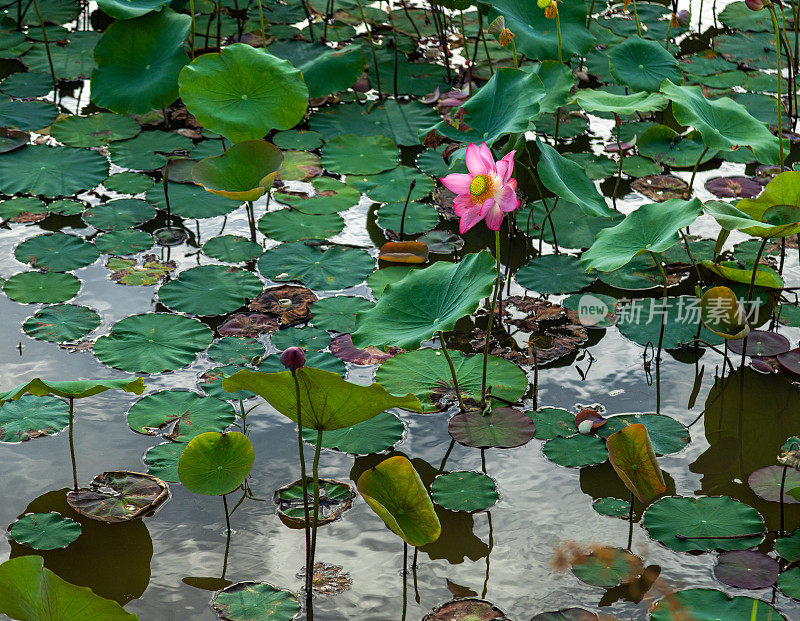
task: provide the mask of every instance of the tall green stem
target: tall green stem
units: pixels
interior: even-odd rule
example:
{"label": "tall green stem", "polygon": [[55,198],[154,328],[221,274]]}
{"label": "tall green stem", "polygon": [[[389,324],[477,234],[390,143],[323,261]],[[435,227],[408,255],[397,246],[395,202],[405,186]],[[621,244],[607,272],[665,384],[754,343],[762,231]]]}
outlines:
{"label": "tall green stem", "polygon": [[[309,561],[310,565],[306,569],[307,577],[309,574],[313,576],[318,525],[319,501],[319,475],[318,470],[323,433],[322,429],[317,429],[316,445],[312,470],[314,495],[313,516],[313,525],[310,557]],[[307,592],[307,619],[313,620],[313,614],[311,604],[313,587]]]}
{"label": "tall green stem", "polygon": [[558,40],[558,53],[559,61],[563,63],[562,50],[561,30],[560,25],[560,17],[558,13],[556,13],[556,24]]}
{"label": "tall green stem", "polygon": [[267,47],[265,31],[265,26],[264,22],[263,9],[261,0],[257,0],[258,7],[259,11],[260,27],[262,36],[262,46],[266,52]]}
{"label": "tall green stem", "polygon": [[617,194],[621,180],[624,158],[624,151],[621,139],[621,121],[618,115],[615,114],[615,120],[617,140],[617,145],[619,153],[619,159],[617,176],[612,197],[614,207],[616,210],[616,204]]}
{"label": "tall green stem", "polygon": [[752,272],[751,277],[748,293],[747,306],[746,310],[748,313],[752,299],[759,263],[767,242],[768,242],[768,238],[765,238],[762,242],[756,257]]}
{"label": "tall green stem", "polygon": [[74,446],[74,440],[73,436],[74,430],[74,400],[71,396],[69,399],[69,444],[73,478],[73,488],[76,492],[78,489],[76,460]]}
{"label": "tall green stem", "polygon": [[51,74],[52,82],[53,82],[54,96],[57,96],[57,80],[52,60],[47,33],[43,18],[38,5],[38,0],[33,0],[34,9],[40,22],[47,58]]}
{"label": "tall green stem", "polygon": [[297,428],[298,446],[301,469],[301,478],[303,493],[303,500],[305,524],[305,531],[306,547],[305,552],[306,576],[305,583],[307,603],[307,608],[310,609],[309,602],[311,596],[313,572],[311,568],[310,558],[311,546],[311,526],[308,496],[306,469],[304,455],[304,447],[302,435],[302,417],[299,380],[295,372],[293,372],[297,410]]}
{"label": "tall green stem", "polygon": [[693,168],[692,174],[687,192],[687,196],[691,196],[693,185],[696,175],[699,166],[703,158],[709,150],[709,147],[705,147],[705,148],[698,158]]}
{"label": "tall green stem", "polygon": [[195,15],[194,0],[189,0],[190,10],[191,24],[190,43],[191,47],[190,54],[191,59],[194,59],[195,55]]}
{"label": "tall green stem", "polygon": [[638,16],[637,5],[636,0],[633,0],[634,13],[635,21],[637,28],[638,35],[641,39],[642,35],[641,26],[640,21]]}
{"label": "tall green stem", "polygon": [[488,362],[489,348],[492,326],[500,287],[500,234],[498,229],[495,233],[495,255],[497,276],[495,286],[489,317],[486,334],[486,338],[483,355],[482,383],[481,396],[481,409],[486,409],[486,403],[487,371]]}
{"label": "tall green stem", "polygon": [[450,355],[446,345],[443,333],[440,331],[439,335],[442,350],[448,363],[450,369],[454,387],[454,390],[458,399],[461,410],[465,412],[466,408],[461,392],[455,369]]}
{"label": "tall green stem", "polygon": [[361,0],[357,0],[362,20],[364,22],[371,50],[371,54],[373,59],[373,64],[375,71],[376,80],[379,99],[382,98],[382,92],[377,57],[371,29],[368,25],[363,9]]}
{"label": "tall green stem", "polygon": [[655,264],[661,272],[663,293],[662,298],[662,311],[661,324],[656,359],[657,370],[658,368],[662,349],[664,332],[666,323],[667,305],[667,299],[668,283],[667,276],[662,264],[661,258],[650,250],[649,252]]}
{"label": "tall green stem", "polygon": [[780,31],[775,10],[772,4],[768,4],[767,7],[770,13],[776,40],[777,78],[778,119],[777,120],[779,151],[780,158],[779,165],[783,171],[784,160],[784,156],[782,130],[782,109],[781,90],[782,86],[781,55],[781,38]]}

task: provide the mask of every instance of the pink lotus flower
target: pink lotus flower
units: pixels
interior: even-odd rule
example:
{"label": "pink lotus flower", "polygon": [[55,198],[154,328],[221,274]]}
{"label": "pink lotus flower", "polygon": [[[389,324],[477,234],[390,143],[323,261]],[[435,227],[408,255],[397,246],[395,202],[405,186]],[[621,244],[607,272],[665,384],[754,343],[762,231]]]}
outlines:
{"label": "pink lotus flower", "polygon": [[513,172],[515,151],[509,153],[496,163],[490,150],[484,141],[480,147],[473,143],[468,144],[466,155],[468,174],[454,173],[440,179],[446,187],[457,194],[454,203],[454,213],[461,218],[459,230],[463,234],[484,218],[488,227],[496,232],[500,229],[504,213],[513,211],[521,205],[516,195],[517,183],[511,176]]}

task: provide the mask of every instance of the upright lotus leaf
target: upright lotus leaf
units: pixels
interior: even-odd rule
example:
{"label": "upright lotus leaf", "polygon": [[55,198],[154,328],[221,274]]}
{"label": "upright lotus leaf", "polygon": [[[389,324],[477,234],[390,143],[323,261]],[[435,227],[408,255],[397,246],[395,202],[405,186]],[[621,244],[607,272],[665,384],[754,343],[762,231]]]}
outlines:
{"label": "upright lotus leaf", "polygon": [[532,65],[526,65],[524,70],[534,73],[541,79],[546,91],[546,95],[539,103],[542,113],[553,113],[560,107],[566,105],[570,98],[569,94],[575,83],[575,79],[570,68],[563,63],[553,60],[548,60]]}
{"label": "upright lotus leaf", "polygon": [[633,424],[625,427],[621,430],[611,435],[607,440],[607,446],[609,454],[609,460],[622,481],[631,492],[643,503],[648,504],[666,491],[666,486],[651,443],[646,427],[642,424]]}
{"label": "upright lotus leaf", "polygon": [[369,506],[373,509],[389,528],[410,545],[419,547],[436,541],[441,533],[441,526],[430,497],[419,475],[409,460],[403,456],[395,456],[387,459],[363,473],[357,481],[357,489]]}
{"label": "upright lotus leaf", "polygon": [[154,10],[160,10],[164,4],[170,5],[170,0],[98,0],[98,8],[111,17],[116,19],[125,20],[142,16]]}
{"label": "upright lotus leaf", "polygon": [[0,394],[0,402],[19,399],[25,394],[30,394],[38,396],[45,396],[51,394],[66,398],[79,399],[96,395],[111,389],[118,389],[129,393],[140,394],[144,391],[145,385],[144,380],[140,377],[132,379],[86,380],[64,381],[52,381],[35,378],[24,384],[20,385],[13,389]]}
{"label": "upright lotus leaf", "polygon": [[64,580],[44,566],[43,556],[29,555],[11,559],[0,565],[0,612],[14,619],[33,621],[55,620],[62,621],[138,621],[137,615],[127,612],[116,602],[96,595],[91,589],[74,585]]}
{"label": "upright lotus leaf", "polygon": [[710,289],[704,293],[699,303],[703,324],[714,333],[726,339],[737,339],[745,337],[750,329],[747,323],[744,308],[735,294],[729,287],[719,286]]}
{"label": "upright lotus leaf", "polygon": [[[413,394],[398,397],[390,394],[379,383],[364,386],[345,381],[338,373],[306,367],[295,372],[300,384],[300,402],[304,427],[327,431],[345,428],[372,418],[387,409],[396,407],[418,412],[423,411],[420,402]],[[225,391],[249,390],[264,398],[269,404],[292,421],[297,422],[297,405],[294,379],[289,371],[270,373],[255,372],[244,369],[222,380]]]}
{"label": "upright lotus leaf", "polygon": [[579,206],[586,215],[593,216],[612,217],[614,212],[609,209],[604,198],[598,191],[595,185],[586,175],[582,166],[562,156],[552,146],[537,140],[541,156],[537,165],[537,171],[543,185],[561,199]]}
{"label": "upright lotus leaf", "polygon": [[766,164],[779,164],[779,147],[777,137],[772,134],[767,125],[751,116],[745,107],[725,96],[710,101],[702,93],[699,86],[678,86],[667,80],[661,85],[661,92],[672,101],[672,112],[678,123],[695,128],[701,135],[706,146],[711,150],[734,150],[744,147],[751,149],[759,162]]}
{"label": "upright lotus leaf", "polygon": [[97,66],[91,77],[92,100],[99,106],[120,114],[143,114],[154,108],[165,108],[178,98],[177,76],[189,59],[182,45],[189,32],[191,21],[190,15],[177,13],[171,9],[166,8],[159,12],[152,12],[134,19],[114,21],[106,30],[93,51]]}
{"label": "upright lotus leaf", "polygon": [[658,42],[637,37],[632,35],[619,45],[612,46],[608,54],[611,74],[620,84],[636,91],[658,91],[664,80],[683,81],[683,75],[676,59]]}
{"label": "upright lotus leaf", "polygon": [[302,119],[308,105],[308,91],[300,71],[290,64],[260,49],[241,43],[224,47],[219,53],[207,53],[196,58],[179,73],[180,96],[189,110],[205,128],[223,135],[233,142],[260,139],[271,129],[290,129]]}
{"label": "upright lotus leaf", "polygon": [[302,72],[310,98],[320,98],[347,89],[355,83],[363,73],[366,66],[367,57],[360,43],[338,49],[334,49],[318,43],[303,44],[298,41],[292,41],[289,50],[295,53],[284,54],[279,42],[269,48],[277,57],[286,59]]}
{"label": "upright lotus leaf", "polygon": [[[464,114],[464,123],[469,127],[462,132],[445,121],[440,122],[431,128],[448,138],[463,142],[487,142],[490,146],[498,139],[508,134],[526,131],[530,120],[537,118],[541,112],[539,102],[546,96],[546,90],[538,75],[513,68],[499,68],[485,85],[478,90],[460,109]],[[423,136],[430,130],[423,130],[419,133]]]}
{"label": "upright lotus leaf", "polygon": [[566,0],[559,3],[560,38],[556,19],[547,19],[543,10],[534,2],[521,2],[517,0],[493,0],[489,3],[479,3],[481,8],[489,7],[488,24],[500,16],[504,18],[506,27],[516,35],[516,46],[519,52],[530,58],[540,60],[560,60],[559,49],[559,37],[561,42],[561,56],[565,60],[574,55],[584,55],[593,47],[595,39],[587,28],[587,5],[581,0]]}
{"label": "upright lotus leaf", "polygon": [[242,201],[255,201],[271,187],[283,162],[283,153],[272,144],[262,140],[249,140],[232,145],[222,156],[206,158],[197,163],[192,170],[192,176],[195,182],[214,194]]}
{"label": "upright lotus leaf", "polygon": [[224,495],[238,488],[251,471],[254,461],[254,448],[248,437],[238,432],[217,432],[209,431],[194,437],[182,452],[178,464],[178,473],[181,483],[191,492],[203,495]]}
{"label": "upright lotus leaf", "polygon": [[667,107],[669,101],[662,95],[658,93],[638,92],[628,95],[616,94],[597,89],[582,89],[576,94],[575,102],[587,112],[613,113],[619,115],[632,115],[638,112],[645,113],[662,110]]}
{"label": "upright lotus leaf", "polygon": [[702,212],[702,203],[696,198],[689,201],[678,199],[670,199],[661,203],[651,203],[643,205],[629,215],[616,226],[599,231],[592,246],[581,256],[581,263],[586,270],[595,269],[606,272],[612,271],[625,265],[636,256],[647,252],[662,253],[679,242],[679,230],[691,225]]}
{"label": "upright lotus leaf", "polygon": [[353,344],[358,348],[373,346],[384,348],[395,346],[405,349],[417,349],[422,341],[430,339],[437,332],[452,330],[460,318],[474,312],[485,298],[490,295],[496,275],[494,258],[487,251],[466,255],[460,263],[438,262],[426,268],[414,271],[398,283],[388,285],[375,306],[356,315],[356,330],[352,334]]}

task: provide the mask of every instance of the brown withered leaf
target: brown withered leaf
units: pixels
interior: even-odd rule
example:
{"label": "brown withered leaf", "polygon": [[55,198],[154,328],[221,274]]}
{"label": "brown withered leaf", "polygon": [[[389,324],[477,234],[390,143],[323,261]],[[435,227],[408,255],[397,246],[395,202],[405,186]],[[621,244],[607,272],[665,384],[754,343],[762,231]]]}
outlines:
{"label": "brown withered leaf", "polygon": [[[352,579],[349,573],[342,571],[344,567],[321,562],[315,562],[312,577],[312,587],[315,592],[326,595],[336,595],[344,592],[351,588],[352,584]],[[306,574],[304,568],[297,574],[297,578],[304,579]]]}
{"label": "brown withered leaf", "polygon": [[310,306],[319,299],[310,289],[301,286],[293,285],[282,285],[269,288],[264,291],[256,298],[251,301],[249,305],[250,310],[269,315],[278,319],[281,326],[288,327],[307,322],[311,317]]}
{"label": "brown withered leaf", "polygon": [[350,334],[342,334],[331,341],[329,348],[332,354],[341,360],[361,366],[367,366],[375,364],[379,364],[387,360],[403,350],[396,347],[391,347],[387,353],[374,346],[369,346],[364,349],[359,349],[354,346]]}
{"label": "brown withered leaf", "polygon": [[94,340],[78,340],[80,341],[58,343],[58,347],[68,351],[71,353],[86,351],[92,351],[94,346]]}
{"label": "brown withered leaf", "polygon": [[260,335],[274,332],[279,328],[278,320],[274,317],[270,315],[256,313],[252,314],[239,313],[231,316],[217,329],[218,333],[222,336],[236,336],[257,338]]}
{"label": "brown withered leaf", "polygon": [[663,202],[673,198],[688,199],[688,183],[681,179],[672,175],[653,175],[636,179],[632,184],[632,188],[638,191],[655,202]]}

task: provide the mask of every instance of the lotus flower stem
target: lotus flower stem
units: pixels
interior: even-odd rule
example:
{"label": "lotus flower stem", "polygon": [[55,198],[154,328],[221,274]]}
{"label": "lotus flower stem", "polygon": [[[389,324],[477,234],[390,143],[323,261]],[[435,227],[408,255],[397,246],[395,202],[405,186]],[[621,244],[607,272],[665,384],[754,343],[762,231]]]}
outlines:
{"label": "lotus flower stem", "polygon": [[[540,227],[539,242],[539,254],[542,254],[543,237],[545,224],[549,221],[552,237],[553,235],[553,245],[555,254],[559,254],[559,252],[555,229],[551,214],[555,209],[559,201],[559,197],[556,197],[552,207],[548,209],[542,222],[542,226]],[[542,200],[546,208],[546,203],[543,198]]]}
{"label": "lotus flower stem", "polygon": [[418,38],[423,38],[416,24],[414,19],[412,19],[407,6],[405,0],[399,0],[406,17],[409,21],[415,32]]}
{"label": "lotus flower stem", "polygon": [[262,46],[266,52],[267,47],[264,22],[263,9],[261,0],[257,0],[259,12],[260,26],[262,38]]}
{"label": "lotus flower stem", "polygon": [[361,0],[357,0],[362,21],[364,22],[373,60],[373,66],[375,70],[375,74],[379,99],[382,97],[382,91],[379,72],[377,57],[371,29],[367,24],[367,21],[363,9]]}
{"label": "lotus flower stem", "polygon": [[400,229],[399,233],[401,243],[404,239],[404,226],[407,208],[413,191],[415,187],[416,183],[416,179],[412,179],[402,212],[401,218]]}
{"label": "lotus flower stem", "polygon": [[333,11],[333,0],[327,0],[326,6],[326,10],[323,22],[324,23],[323,30],[323,39],[327,40],[327,32],[329,21],[331,20]]}
{"label": "lotus flower stem", "polygon": [[304,10],[307,19],[309,31],[309,35],[312,42],[315,42],[315,38],[313,32],[312,21],[312,17],[307,4],[306,0],[300,0]]}
{"label": "lotus flower stem", "polygon": [[702,283],[702,278],[700,273],[699,268],[691,252],[688,238],[685,232],[681,229],[679,232],[682,238],[687,254],[696,273],[698,280],[698,282]]}
{"label": "lotus flower stem", "polygon": [[69,444],[73,478],[73,488],[76,492],[78,489],[76,460],[74,446],[74,400],[71,396],[69,399]]}
{"label": "lotus flower stem", "polygon": [[255,222],[253,202],[248,200],[247,205],[247,210],[248,220],[251,236],[251,240],[255,242],[256,240],[256,227]]}
{"label": "lotus flower stem", "polygon": [[441,347],[449,366],[453,382],[454,390],[458,399],[461,411],[465,411],[466,409],[460,389],[455,369],[451,358],[446,346],[445,339],[443,333],[439,331]]}
{"label": "lotus flower stem", "polygon": [[[318,470],[321,448],[323,431],[320,427],[317,431],[316,445],[312,470],[314,495],[313,516],[312,520],[313,528],[312,532],[310,556],[309,560],[310,564],[306,569],[306,577],[308,585],[313,585],[313,573],[318,525],[319,503],[319,477]],[[307,619],[313,621],[312,600],[313,590],[313,586],[307,590]]]}
{"label": "lotus flower stem", "polygon": [[784,494],[786,477],[788,469],[788,465],[784,465],[782,473],[781,483],[780,488],[780,521],[779,536],[783,537],[785,532],[784,509]]}
{"label": "lotus flower stem", "polygon": [[402,571],[403,593],[402,606],[401,621],[406,621],[407,607],[407,573],[408,575],[407,567],[408,547],[408,543],[404,541],[403,548],[403,567]]}
{"label": "lotus flower stem", "polygon": [[780,170],[783,171],[784,161],[783,139],[782,132],[782,111],[781,88],[782,84],[781,57],[781,36],[776,14],[773,6],[771,3],[767,5],[771,18],[776,41],[777,73],[777,95],[778,103],[777,107],[778,113],[777,124],[778,132],[779,154],[779,162]]}
{"label": "lotus flower stem", "polygon": [[57,96],[57,85],[58,81],[55,73],[50,50],[49,45],[49,41],[41,12],[39,8],[38,0],[33,0],[33,5],[41,26],[42,34],[45,46],[46,54],[51,74],[52,82],[53,82],[54,96]]}
{"label": "lotus flower stem", "polygon": [[306,574],[305,585],[307,597],[310,597],[312,586],[312,563],[310,562],[311,540],[311,531],[310,512],[308,498],[307,480],[304,453],[304,446],[302,434],[302,416],[299,379],[294,371],[295,394],[297,407],[297,428],[298,446],[301,469],[301,483],[303,491],[303,499],[305,535],[306,545],[305,551],[306,555]]}
{"label": "lotus flower stem", "polygon": [[627,549],[630,553],[632,547],[633,529],[634,505],[635,495],[631,492],[629,512],[628,518],[629,524],[629,529]]}
{"label": "lotus flower stem", "polygon": [[[633,5],[635,22],[637,27],[638,36],[641,38],[642,36],[641,26],[640,21],[638,16],[637,5],[636,0],[632,0]],[[701,12],[702,10],[702,0],[701,1]]]}
{"label": "lotus flower stem", "polygon": [[757,272],[760,260],[766,245],[768,238],[764,238],[757,254],[751,275],[751,278],[748,292],[747,307],[749,308],[752,299]]}
{"label": "lotus flower stem", "polygon": [[439,474],[444,473],[444,468],[450,455],[455,445],[455,440],[451,438],[449,446],[445,454],[438,470]]}
{"label": "lotus flower stem", "polygon": [[624,158],[624,150],[621,139],[621,118],[615,113],[614,115],[617,140],[617,146],[619,153],[619,161],[616,181],[612,195],[612,199],[615,210],[616,208],[616,202],[618,190],[621,180]]}
{"label": "lotus flower stem", "polygon": [[494,75],[494,71],[490,54],[488,47],[484,30],[482,26],[482,15],[480,11],[478,11],[479,27],[479,35],[482,40],[484,49],[487,59],[490,71],[490,75]]}
{"label": "lotus flower stem", "polygon": [[195,54],[195,15],[194,0],[189,0],[191,22],[190,43],[191,48],[190,52],[190,56],[193,61]]}
{"label": "lotus flower stem", "polygon": [[692,174],[687,192],[687,197],[690,197],[693,189],[693,184],[696,176],[697,170],[703,158],[710,148],[706,146],[705,148],[698,158],[693,168]]}
{"label": "lotus flower stem", "polygon": [[[558,53],[559,61],[563,63],[562,48],[561,32],[560,23],[560,17],[558,13],[556,13],[556,25],[558,40]],[[557,117],[558,119],[558,114]]]}
{"label": "lotus flower stem", "polygon": [[668,280],[667,281],[667,276],[662,264],[661,258],[653,252],[649,251],[652,258],[662,277],[662,286],[663,290],[662,301],[662,318],[659,336],[659,340],[656,357],[657,372],[658,372],[659,362],[661,358],[661,354],[666,321]]}
{"label": "lotus flower stem", "polygon": [[486,398],[487,372],[489,349],[492,325],[501,282],[500,259],[500,238],[499,229],[495,233],[495,255],[497,276],[495,286],[489,317],[486,334],[486,338],[483,355],[482,385],[481,392],[481,409],[486,409]]}
{"label": "lotus flower stem", "polygon": [[216,28],[217,50],[219,53],[222,47],[221,30],[221,0],[216,0],[216,15],[217,19]]}
{"label": "lotus flower stem", "polygon": [[587,20],[587,26],[586,24],[587,30],[590,26],[594,11],[595,1],[595,0],[591,0],[590,6],[588,11]]}
{"label": "lotus flower stem", "polygon": [[227,494],[223,494],[222,497],[225,514],[226,526],[227,532],[227,536],[230,537],[231,531],[230,518],[230,514],[227,501]]}

